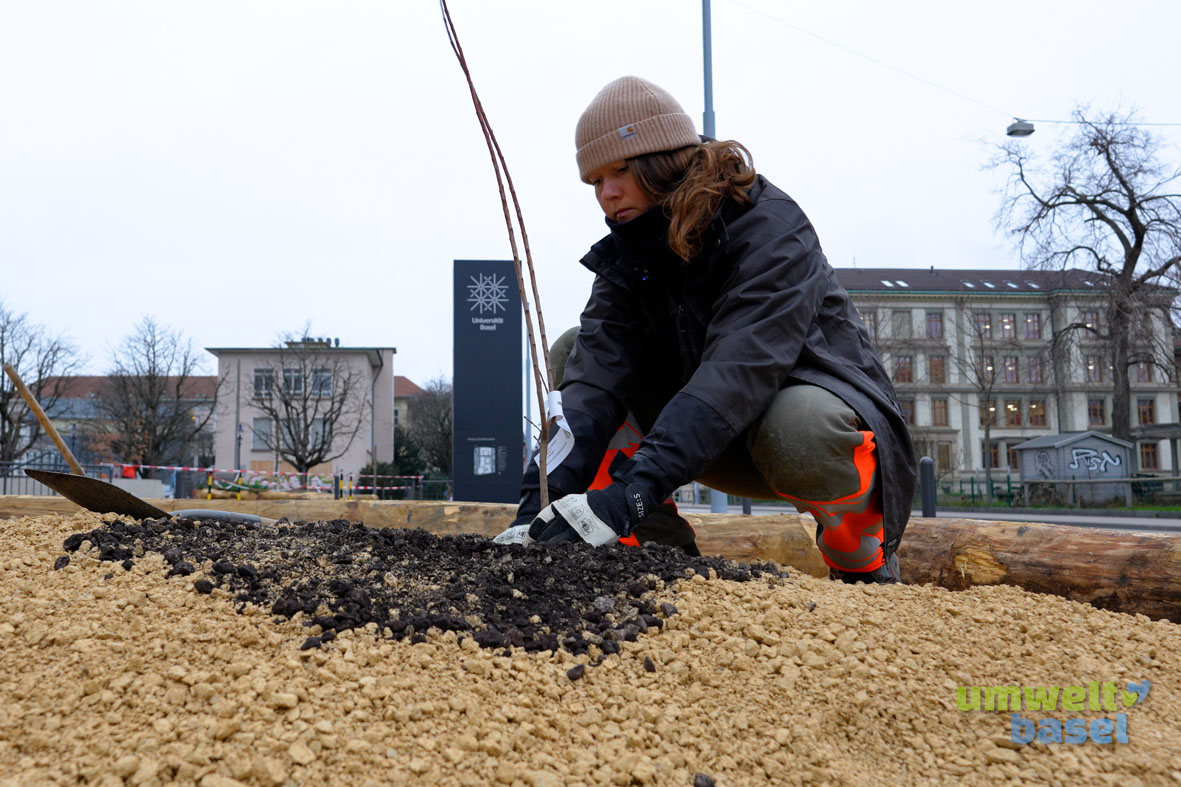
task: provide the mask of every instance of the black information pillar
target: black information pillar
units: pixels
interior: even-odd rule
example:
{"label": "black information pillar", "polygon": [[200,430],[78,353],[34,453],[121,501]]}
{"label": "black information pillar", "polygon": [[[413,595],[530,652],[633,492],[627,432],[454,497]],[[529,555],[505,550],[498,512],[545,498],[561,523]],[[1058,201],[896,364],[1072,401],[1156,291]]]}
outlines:
{"label": "black information pillar", "polygon": [[453,498],[458,501],[518,503],[522,471],[522,350],[521,331],[522,309],[512,261],[487,261],[454,260],[453,418]]}

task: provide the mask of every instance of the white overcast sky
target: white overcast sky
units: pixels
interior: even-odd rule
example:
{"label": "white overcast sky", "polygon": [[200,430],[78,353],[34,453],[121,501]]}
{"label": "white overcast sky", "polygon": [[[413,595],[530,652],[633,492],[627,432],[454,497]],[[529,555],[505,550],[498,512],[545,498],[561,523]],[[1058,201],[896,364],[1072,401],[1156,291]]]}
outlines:
{"label": "white overcast sky", "polygon": [[[199,0],[0,0],[0,255],[6,308],[71,338],[90,359],[87,372],[106,372],[111,348],[147,313],[203,346],[266,346],[311,320],[311,335],[339,337],[343,346],[397,346],[396,371],[420,383],[451,372],[452,260],[511,258],[494,173],[434,0],[270,2]],[[1181,5],[1177,0],[930,2],[713,0],[714,98],[718,136],[746,143],[759,171],[796,198],[809,215],[833,266],[1011,268],[1019,263],[992,224],[1000,177],[980,168],[1012,117],[1065,119],[1076,102],[1139,108],[1145,121],[1180,123]],[[670,89],[700,126],[703,103],[700,2],[696,0],[450,0],[451,14],[522,202],[550,340],[577,321],[592,279],[577,261],[605,229],[590,188],[578,182],[573,145],[576,118],[603,84],[626,73],[642,76]],[[1042,123],[1025,144],[1047,152],[1062,128]],[[1158,128],[1175,163],[1181,128]],[[907,77],[866,58],[882,61],[922,79]]]}

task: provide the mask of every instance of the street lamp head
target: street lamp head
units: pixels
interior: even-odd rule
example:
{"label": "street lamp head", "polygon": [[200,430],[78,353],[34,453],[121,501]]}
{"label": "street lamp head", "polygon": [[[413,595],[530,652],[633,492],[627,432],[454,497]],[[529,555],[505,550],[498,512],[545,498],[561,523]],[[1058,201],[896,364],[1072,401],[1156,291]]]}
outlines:
{"label": "street lamp head", "polygon": [[1007,127],[1006,134],[1011,137],[1026,137],[1035,132],[1033,123],[1015,117],[1014,122]]}

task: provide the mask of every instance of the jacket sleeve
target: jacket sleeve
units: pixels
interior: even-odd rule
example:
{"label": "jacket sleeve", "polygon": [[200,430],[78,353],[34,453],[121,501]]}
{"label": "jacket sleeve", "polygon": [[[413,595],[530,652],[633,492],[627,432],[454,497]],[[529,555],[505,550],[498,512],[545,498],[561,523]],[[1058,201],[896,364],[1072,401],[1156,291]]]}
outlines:
{"label": "jacket sleeve", "polygon": [[798,362],[826,289],[830,270],[807,218],[790,200],[787,209],[763,216],[756,207],[734,223],[727,246],[721,252],[733,270],[715,303],[706,334],[701,363],[681,391],[669,401],[629,463],[621,464],[613,478],[629,483],[644,483],[659,500],[700,475],[766,408]]}
{"label": "jacket sleeve", "polygon": [[[584,492],[593,480],[612,436],[626,417],[625,397],[635,379],[639,361],[634,350],[638,311],[621,288],[597,276],[580,321],[580,330],[562,376],[560,388],[563,399],[563,409],[575,440],[573,450],[557,468],[546,468],[551,501],[568,494]],[[522,483],[522,494],[517,514],[517,521],[533,517],[540,509],[540,477],[535,455],[528,465]]]}

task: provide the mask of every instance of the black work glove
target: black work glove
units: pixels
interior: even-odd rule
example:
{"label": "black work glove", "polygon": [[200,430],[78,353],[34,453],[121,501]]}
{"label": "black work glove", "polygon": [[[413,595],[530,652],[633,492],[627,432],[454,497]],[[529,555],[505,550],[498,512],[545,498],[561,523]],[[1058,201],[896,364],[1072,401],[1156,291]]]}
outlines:
{"label": "black work glove", "polygon": [[591,490],[583,494],[566,495],[543,509],[532,522],[525,543],[554,544],[582,540],[596,547],[626,536],[654,510],[656,504],[641,485],[615,482],[601,490]]}

